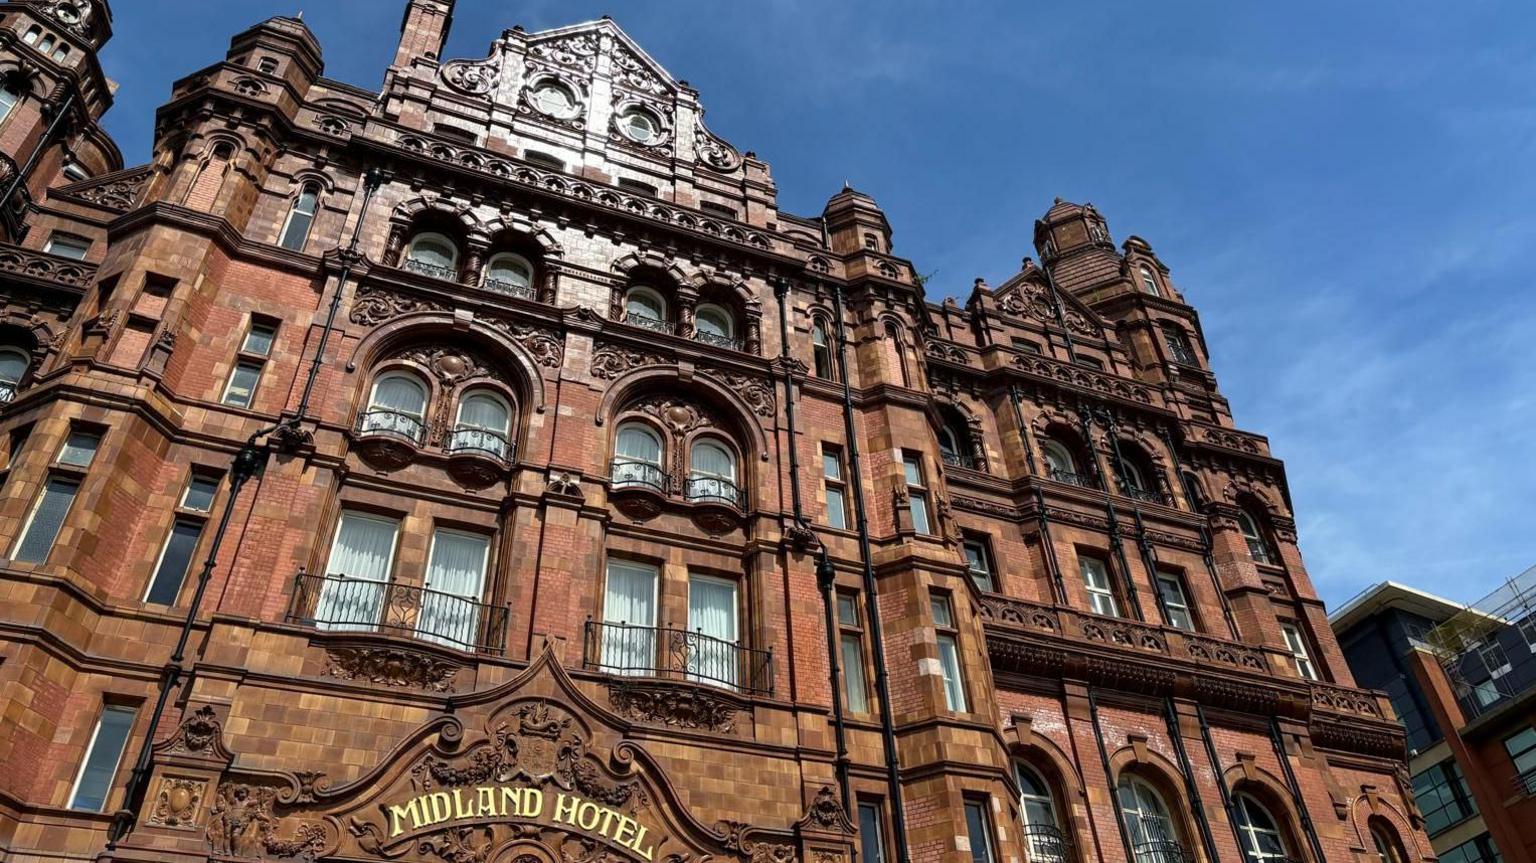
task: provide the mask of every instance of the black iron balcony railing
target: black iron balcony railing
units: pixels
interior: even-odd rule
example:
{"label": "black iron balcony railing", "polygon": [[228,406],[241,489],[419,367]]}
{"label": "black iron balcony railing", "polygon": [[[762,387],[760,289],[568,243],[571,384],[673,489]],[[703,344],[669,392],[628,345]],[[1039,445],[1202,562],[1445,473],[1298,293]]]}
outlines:
{"label": "black iron balcony railing", "polygon": [[536,300],[536,293],[532,286],[507,280],[487,277],[483,280],[482,287],[491,291],[529,300]]}
{"label": "black iron balcony railing", "polygon": [[469,652],[502,656],[507,638],[508,608],[485,604],[475,599],[413,586],[334,575],[324,577],[301,572],[296,576],[292,599],[286,617],[287,621],[327,631],[356,632],[378,632],[414,638]]}
{"label": "black iron balcony railing", "polygon": [[1070,863],[1073,859],[1071,845],[1060,829],[1052,825],[1025,825],[1021,831],[1026,863]]}
{"label": "black iron balcony railing", "polygon": [[941,455],[943,463],[950,466],[973,470],[977,470],[975,457],[955,452],[943,451]]}
{"label": "black iron balcony railing", "polygon": [[660,319],[631,311],[625,313],[624,322],[630,325],[662,333],[673,334],[674,326],[671,321]]}
{"label": "black iron balcony railing", "polygon": [[660,466],[652,463],[631,461],[626,462],[614,461],[611,470],[611,481],[614,488],[649,488],[664,494],[668,491],[668,476]]}
{"label": "black iron balcony railing", "polygon": [[744,344],[742,340],[734,337],[708,332],[701,330],[695,330],[693,340],[706,344],[737,351],[744,351]]}
{"label": "black iron balcony railing", "polygon": [[383,408],[373,408],[360,415],[357,425],[357,431],[360,435],[369,436],[375,435],[396,438],[420,446],[424,438],[425,426],[419,415]]}
{"label": "black iron balcony railing", "polygon": [[1060,469],[1052,468],[1049,475],[1054,481],[1086,488],[1096,488],[1097,484],[1091,476]]}
{"label": "black iron balcony railing", "polygon": [[6,404],[12,401],[16,396],[18,389],[17,383],[13,382],[0,382],[0,404]]}
{"label": "black iron balcony railing", "polygon": [[1536,770],[1532,770],[1516,775],[1513,779],[1512,785],[1516,794],[1527,796],[1536,796]]}
{"label": "black iron balcony railing", "polygon": [[1176,342],[1170,342],[1168,345],[1170,353],[1175,362],[1186,365],[1196,366],[1200,363],[1190,348]]}
{"label": "black iron balcony railing", "polygon": [[408,258],[401,262],[402,269],[435,278],[450,281],[457,281],[459,273],[455,267],[435,264],[420,260]]}
{"label": "black iron balcony railing", "polygon": [[772,652],[744,647],[738,643],[684,630],[588,620],[585,629],[583,663],[586,668],[621,676],[682,680],[712,685],[752,695],[771,695],[773,687]]}
{"label": "black iron balcony railing", "polygon": [[702,502],[715,502],[724,503],[739,509],[744,508],[744,493],[732,480],[720,477],[696,475],[688,478],[686,485],[686,497],[689,501]]}
{"label": "black iron balcony railing", "polygon": [[1127,484],[1121,483],[1121,492],[1123,496],[1146,503],[1161,505],[1168,505],[1167,496],[1160,492],[1146,490]]}
{"label": "black iron balcony railing", "polygon": [[1194,859],[1179,842],[1169,840],[1156,840],[1132,845],[1134,863],[1193,863]]}
{"label": "black iron balcony railing", "polygon": [[488,429],[466,426],[461,426],[450,432],[445,449],[449,454],[482,454],[504,462],[511,462],[514,450],[513,446],[505,434]]}

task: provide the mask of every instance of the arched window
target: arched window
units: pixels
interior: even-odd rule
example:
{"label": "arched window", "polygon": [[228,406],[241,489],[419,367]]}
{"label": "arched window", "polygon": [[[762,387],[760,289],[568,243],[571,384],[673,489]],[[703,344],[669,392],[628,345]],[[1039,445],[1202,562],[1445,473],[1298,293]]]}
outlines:
{"label": "arched window", "polygon": [[735,456],[723,443],[705,438],[694,442],[690,454],[690,472],[687,490],[688,499],[695,500],[723,502],[740,507],[742,495],[736,480],[737,468]]}
{"label": "arched window", "polygon": [[280,246],[297,252],[303,250],[316,214],[320,188],[318,183],[311,182],[304,184],[298,196],[293,201],[280,240]]}
{"label": "arched window", "polygon": [[813,359],[815,376],[822,379],[835,380],[835,369],[833,361],[833,356],[825,324],[821,320],[816,320],[812,327]]}
{"label": "arched window", "polygon": [[1267,542],[1262,532],[1258,521],[1247,508],[1239,509],[1238,518],[1241,532],[1247,544],[1251,557],[1255,562],[1269,564],[1272,559]]}
{"label": "arched window", "polygon": [[1042,449],[1050,477],[1056,481],[1082,485],[1086,484],[1087,479],[1079,470],[1076,460],[1069,447],[1054,438],[1046,438],[1042,443]]}
{"label": "arched window", "polygon": [[1246,863],[1282,863],[1289,859],[1282,833],[1268,810],[1256,798],[1239,792],[1234,799],[1238,830]]}
{"label": "arched window", "polygon": [[30,366],[30,358],[22,351],[15,348],[0,348],[0,404],[7,403],[14,399],[22,380]]}
{"label": "arched window", "polygon": [[458,272],[458,248],[454,241],[444,234],[431,232],[423,232],[414,236],[406,256],[405,268],[426,275],[449,280],[456,279]]}
{"label": "arched window", "polygon": [[1198,360],[1188,338],[1183,331],[1172,325],[1166,325],[1162,327],[1165,341],[1171,358],[1176,362],[1187,365],[1199,365]]}
{"label": "arched window", "polygon": [[374,385],[367,409],[359,426],[362,432],[399,436],[419,445],[422,441],[425,428],[423,421],[427,402],[427,390],[424,384],[414,376],[403,372],[390,372],[380,377]]}
{"label": "arched window", "polygon": [[1375,853],[1380,863],[1406,863],[1406,859],[1394,830],[1380,818],[1373,818],[1368,825]]}
{"label": "arched window", "polygon": [[0,84],[0,122],[4,121],[23,97],[10,82]]}
{"label": "arched window", "polygon": [[533,267],[527,259],[515,253],[503,252],[492,256],[486,264],[484,276],[484,286],[492,290],[532,298]]}
{"label": "arched window", "polygon": [[1023,833],[1027,860],[1045,863],[1065,862],[1071,858],[1060,823],[1050,786],[1036,769],[1021,762],[1015,762],[1015,773],[1022,792],[1018,806],[1023,824]]}
{"label": "arched window", "polygon": [[885,328],[886,343],[891,346],[892,352],[891,359],[895,366],[902,386],[907,387],[911,386],[904,340],[898,327],[892,322],[887,322]]}
{"label": "arched window", "polygon": [[1150,267],[1146,265],[1140,266],[1141,288],[1146,293],[1155,296],[1161,296],[1160,289]]}
{"label": "arched window", "polygon": [[736,349],[740,344],[735,337],[735,321],[731,311],[717,304],[707,303],[698,306],[695,313],[695,338],[706,343]]}
{"label": "arched window", "polygon": [[625,321],[638,326],[661,331],[667,330],[668,309],[665,298],[655,289],[642,285],[637,285],[630,288],[625,295]]}
{"label": "arched window", "polygon": [[1162,797],[1152,785],[1138,777],[1127,775],[1120,779],[1117,790],[1121,810],[1136,863],[1168,863],[1187,859],[1180,843],[1167,807]]}
{"label": "arched window", "polygon": [[650,427],[642,423],[632,422],[620,426],[617,435],[611,478],[615,487],[647,486],[662,491],[666,490],[666,474],[662,466],[663,453],[661,439]]}
{"label": "arched window", "polygon": [[501,459],[509,458],[510,451],[510,430],[511,410],[507,402],[500,396],[490,391],[481,389],[468,391],[460,400],[456,424],[450,436],[448,448],[449,452],[464,452],[468,451],[486,453]]}
{"label": "arched window", "polygon": [[1165,502],[1155,468],[1142,450],[1133,444],[1122,443],[1119,448],[1118,462],[1122,491],[1126,496],[1142,501],[1161,504]]}

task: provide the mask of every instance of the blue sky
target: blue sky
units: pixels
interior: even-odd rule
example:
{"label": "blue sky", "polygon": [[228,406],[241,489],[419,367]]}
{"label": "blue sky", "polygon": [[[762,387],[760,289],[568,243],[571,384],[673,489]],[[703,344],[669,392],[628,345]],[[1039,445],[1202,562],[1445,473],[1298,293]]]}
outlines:
{"label": "blue sky", "polygon": [[[1203,319],[1216,370],[1240,427],[1266,434],[1288,466],[1304,555],[1322,596],[1335,606],[1369,583],[1389,577],[1467,601],[1536,562],[1536,364],[1531,339],[1536,323],[1529,250],[1536,248],[1536,16],[1527,2],[1134,2],[1075,3],[764,0],[755,3],[460,0],[448,57],[481,57],[492,38],[515,23],[533,31],[609,14],[672,72],[699,89],[712,130],[772,163],[784,209],[814,215],[846,179],[881,202],[895,228],[896,251],[934,275],[930,294],[963,296],[976,276],[1000,283],[1031,250],[1032,224],[1056,196],[1097,203],[1118,239],[1134,232],[1151,241]],[[146,160],[155,110],[175,79],[222,57],[230,35],[259,19],[301,10],[325,46],[328,76],[375,89],[393,53],[404,0],[118,0],[115,38],[103,61],[123,89],[106,122],[132,164]]]}

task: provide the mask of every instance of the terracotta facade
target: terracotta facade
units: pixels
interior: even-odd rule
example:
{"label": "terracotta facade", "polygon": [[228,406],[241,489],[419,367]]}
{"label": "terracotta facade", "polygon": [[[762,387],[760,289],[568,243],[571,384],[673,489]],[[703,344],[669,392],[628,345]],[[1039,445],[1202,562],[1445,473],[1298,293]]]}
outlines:
{"label": "terracotta facade", "polygon": [[0,72],[17,97],[0,133],[18,188],[0,257],[11,395],[0,416],[6,453],[0,534],[0,861],[415,860],[488,863],[923,861],[1409,861],[1431,856],[1405,783],[1402,734],[1382,696],[1355,688],[1299,554],[1283,469],[1263,437],[1236,429],[1209,365],[1198,318],[1149,244],[1134,236],[1117,246],[1095,208],[1058,201],[1036,225],[1034,260],[1003,284],[934,304],[872,197],[845,188],[814,218],[779,211],[770,166],[708,130],[697,92],[665,71],[608,18],[540,33],[502,32],[483,59],[442,59],[452,0],[408,0],[398,52],[377,93],[323,78],[322,48],[301,20],[275,17],[233,37],[226,60],[180,78],[158,113],[152,161],[129,169],[95,123],[111,100],[94,53],[111,34],[103,0],[0,3]]}

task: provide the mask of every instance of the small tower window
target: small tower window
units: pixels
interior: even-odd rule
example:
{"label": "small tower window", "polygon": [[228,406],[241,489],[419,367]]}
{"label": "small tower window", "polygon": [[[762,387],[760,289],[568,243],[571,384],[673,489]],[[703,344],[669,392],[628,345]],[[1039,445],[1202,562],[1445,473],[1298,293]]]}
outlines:
{"label": "small tower window", "polygon": [[827,380],[833,380],[835,376],[832,354],[825,325],[819,320],[813,324],[812,331],[814,373],[816,377]]}
{"label": "small tower window", "polygon": [[283,247],[295,251],[302,251],[304,247],[316,213],[320,187],[313,183],[307,183],[303,188],[298,197],[294,199],[280,242]]}
{"label": "small tower window", "polygon": [[1141,285],[1143,292],[1155,296],[1161,296],[1161,291],[1150,267],[1146,265],[1140,266]]}
{"label": "small tower window", "polygon": [[22,97],[10,83],[0,84],[0,123],[5,120],[20,101]]}
{"label": "small tower window", "polygon": [[60,62],[64,61],[70,52],[70,47],[64,44],[60,44],[52,51],[51,58],[56,62]]}
{"label": "small tower window", "polygon": [[277,59],[269,57],[262,57],[257,64],[258,71],[262,73],[272,75],[277,73],[279,66]]}

